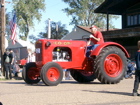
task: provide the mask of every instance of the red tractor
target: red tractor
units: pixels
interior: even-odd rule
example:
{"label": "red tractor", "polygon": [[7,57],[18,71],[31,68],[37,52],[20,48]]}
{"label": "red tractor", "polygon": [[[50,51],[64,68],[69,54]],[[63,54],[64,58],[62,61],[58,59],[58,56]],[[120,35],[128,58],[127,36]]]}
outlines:
{"label": "red tractor", "polygon": [[22,76],[24,80],[27,84],[33,84],[37,83],[41,80],[48,86],[53,86],[57,85],[62,81],[63,75],[63,69],[69,69],[72,76],[77,82],[84,83],[92,81],[97,78],[101,83],[106,84],[115,84],[120,82],[123,78],[127,69],[127,57],[129,57],[129,55],[127,51],[126,51],[124,47],[117,43],[111,42],[106,42],[100,45],[90,53],[90,58],[86,56],[87,45],[86,41],[82,40],[61,40],[43,39],[39,39],[36,43],[36,62],[27,63],[23,70],[22,75]]}

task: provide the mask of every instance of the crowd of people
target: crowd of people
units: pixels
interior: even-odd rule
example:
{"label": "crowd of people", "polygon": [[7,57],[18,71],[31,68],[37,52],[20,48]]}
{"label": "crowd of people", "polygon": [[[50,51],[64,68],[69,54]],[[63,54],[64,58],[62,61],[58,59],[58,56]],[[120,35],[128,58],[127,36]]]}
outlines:
{"label": "crowd of people", "polygon": [[17,73],[16,66],[16,61],[15,54],[12,49],[10,49],[8,50],[7,48],[3,56],[4,60],[3,59],[4,63],[5,77],[7,79],[12,79],[12,73],[13,73],[15,77],[16,75],[16,71]]}
{"label": "crowd of people", "polygon": [[[4,71],[5,77],[7,79],[12,79],[14,77],[18,77],[18,73],[22,71],[20,67],[19,67],[17,63],[16,56],[12,49],[6,49],[3,56],[4,65],[4,69],[5,73]],[[28,55],[26,59],[27,59],[27,63],[31,62],[35,62],[35,53],[31,53],[31,50],[28,50]]]}

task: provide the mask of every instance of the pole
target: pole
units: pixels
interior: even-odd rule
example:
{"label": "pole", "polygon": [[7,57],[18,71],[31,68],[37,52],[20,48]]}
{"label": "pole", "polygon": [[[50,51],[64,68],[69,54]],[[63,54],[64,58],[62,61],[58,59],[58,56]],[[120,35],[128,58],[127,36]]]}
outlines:
{"label": "pole", "polygon": [[49,19],[48,19],[48,39],[52,38],[51,37],[51,25],[50,27],[51,23],[50,24],[51,20]]}
{"label": "pole", "polygon": [[107,11],[107,31],[109,31],[109,15]]}
{"label": "pole", "polygon": [[58,24],[56,22],[56,39],[58,39]]}
{"label": "pole", "polygon": [[5,0],[1,0],[1,20],[0,18],[1,24],[0,37],[0,46],[1,52],[0,50],[1,60],[1,70],[3,73],[4,76],[5,74],[4,75],[4,70],[3,66],[4,68],[3,56],[5,49]]}

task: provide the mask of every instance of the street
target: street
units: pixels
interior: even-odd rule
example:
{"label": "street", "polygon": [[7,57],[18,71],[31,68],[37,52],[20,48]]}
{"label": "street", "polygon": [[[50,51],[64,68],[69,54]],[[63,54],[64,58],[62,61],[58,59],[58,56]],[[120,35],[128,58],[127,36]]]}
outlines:
{"label": "street", "polygon": [[57,86],[45,86],[43,82],[41,81],[40,83],[33,85],[28,85],[22,80],[0,80],[0,102],[1,102],[5,105],[139,105],[140,101],[140,97],[137,97],[131,96],[132,91],[133,87],[134,79],[124,79],[119,83],[110,85],[102,84],[97,80],[94,81],[90,83],[84,84],[80,84],[74,80],[64,80]]}

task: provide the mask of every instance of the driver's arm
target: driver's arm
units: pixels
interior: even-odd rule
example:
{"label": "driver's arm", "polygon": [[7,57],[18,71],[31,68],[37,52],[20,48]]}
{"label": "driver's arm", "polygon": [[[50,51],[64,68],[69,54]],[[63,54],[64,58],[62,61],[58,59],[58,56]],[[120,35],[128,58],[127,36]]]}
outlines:
{"label": "driver's arm", "polygon": [[87,46],[89,46],[91,42],[90,38],[87,42]]}
{"label": "driver's arm", "polygon": [[100,38],[97,38],[92,35],[90,35],[90,38],[92,38],[97,41],[100,41]]}

